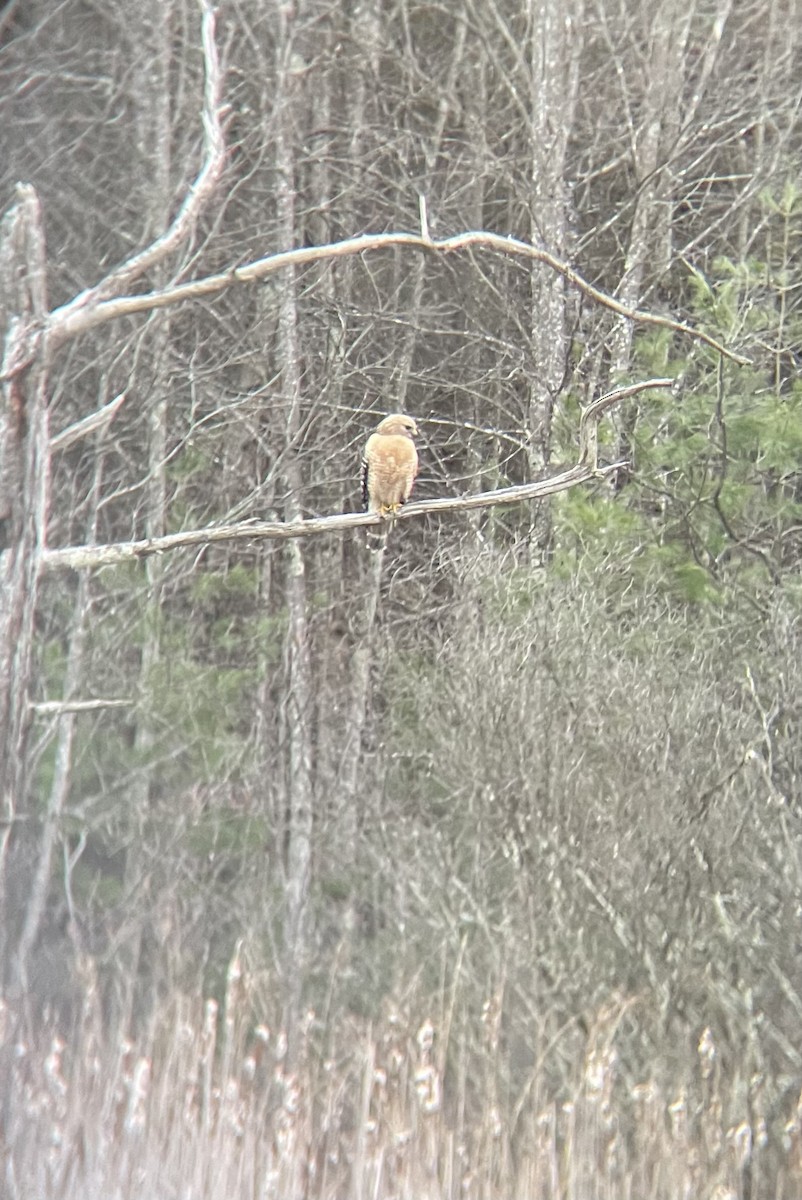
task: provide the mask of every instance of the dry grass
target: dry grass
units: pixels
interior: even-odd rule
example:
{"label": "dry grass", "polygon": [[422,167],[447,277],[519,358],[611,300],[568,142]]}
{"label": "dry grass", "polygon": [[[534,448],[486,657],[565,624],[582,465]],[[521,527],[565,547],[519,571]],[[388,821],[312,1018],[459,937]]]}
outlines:
{"label": "dry grass", "polygon": [[760,1109],[758,1088],[747,1112],[734,1125],[728,1118],[714,1035],[705,1029],[685,1078],[668,1091],[649,1078],[634,1086],[623,1086],[616,1055],[616,1032],[634,1002],[615,996],[589,1029],[570,1094],[550,1095],[538,1076],[514,1105],[495,1093],[491,1055],[499,1053],[500,1013],[491,999],[482,1017],[486,1064],[467,1063],[428,1017],[412,1022],[391,1009],[377,1026],[350,1018],[334,1030],[323,1030],[310,1012],[293,1072],[287,1065],[286,1038],[251,1021],[251,1002],[236,958],[223,1005],[175,996],[146,1033],[134,1040],[103,1041],[90,992],[84,1017],[68,1042],[53,1029],[26,1040],[15,1012],[2,1007],[3,1190],[13,1200],[32,1198],[150,1200],[318,1197],[361,1200],[473,1200],[593,1200],[790,1197],[802,1195],[802,1109],[785,1115],[773,1133]]}

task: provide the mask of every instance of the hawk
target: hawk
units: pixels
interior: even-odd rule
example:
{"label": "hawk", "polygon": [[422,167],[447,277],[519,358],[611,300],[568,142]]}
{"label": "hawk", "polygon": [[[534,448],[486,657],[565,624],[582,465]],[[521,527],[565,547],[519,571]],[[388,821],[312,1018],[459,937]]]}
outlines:
{"label": "hawk", "polygon": [[392,414],[381,421],[366,443],[362,461],[362,497],[364,510],[380,513],[384,518],[397,513],[402,505],[409,499],[418,469],[418,457],[414,441],[418,431],[415,420],[404,414]]}

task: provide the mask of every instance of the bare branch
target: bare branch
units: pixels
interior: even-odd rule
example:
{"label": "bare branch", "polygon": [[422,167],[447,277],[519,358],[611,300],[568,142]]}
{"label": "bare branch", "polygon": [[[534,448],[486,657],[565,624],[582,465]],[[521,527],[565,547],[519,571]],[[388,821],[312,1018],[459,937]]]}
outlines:
{"label": "bare branch", "polygon": [[[233,541],[290,539],[335,533],[383,523],[384,518],[375,513],[346,513],[289,522],[250,520],[222,526],[184,531],[155,538],[127,542],[47,550],[43,557],[43,568],[48,571],[63,569],[93,569],[133,561],[187,547]],[[582,413],[579,426],[580,454],[577,464],[550,477],[529,483],[461,497],[451,497],[405,505],[393,520],[405,520],[431,513],[449,513],[523,502],[563,492],[581,483],[606,476],[620,468],[621,462],[599,467],[597,455],[597,426],[602,415],[615,403],[638,392],[650,389],[671,387],[672,379],[653,379],[614,390],[591,403]]]}
{"label": "bare branch", "polygon": [[[598,473],[598,424],[601,417],[610,407],[622,400],[646,390],[671,388],[675,380],[668,378],[657,378],[628,385],[615,389],[591,402],[582,412],[579,425],[580,456],[577,466],[589,466],[594,473]],[[605,468],[605,473],[612,468]]]}
{"label": "bare branch", "polygon": [[[221,175],[225,159],[225,144],[222,120],[225,111],[221,102],[222,76],[215,38],[215,12],[210,0],[199,0],[202,13],[202,39],[205,75],[202,120],[204,135],[204,161],[172,223],[166,231],[145,248],[112,271],[93,287],[87,289],[57,311],[59,316],[54,328],[90,328],[108,318],[93,319],[99,311],[107,311],[106,305],[116,303],[111,298],[130,288],[134,282],[178,247],[190,234],[193,226],[207,203]],[[56,343],[62,339],[56,334]]]}
{"label": "bare branch", "polygon": [[427,203],[426,198],[424,194],[419,194],[419,206],[421,233],[424,240],[431,241],[430,236],[428,220]]}
{"label": "bare branch", "polygon": [[112,400],[86,417],[72,424],[50,439],[50,452],[63,451],[96,430],[105,430],[113,419],[126,397],[126,393],[122,392]]}
{"label": "bare branch", "polygon": [[[73,547],[45,551],[42,568],[49,571],[60,569],[93,569],[136,560],[190,546],[234,541],[291,539],[340,532],[357,528],[382,524],[383,518],[377,513],[347,513],[307,519],[295,522],[245,521],[229,525],[184,531],[151,539],[95,546]],[[557,493],[600,474],[606,474],[614,468],[607,467],[595,472],[579,466],[559,475],[532,483],[463,497],[446,498],[406,505],[393,519],[403,520],[429,513],[451,512],[523,501]]]}
{"label": "bare branch", "polygon": [[394,233],[364,235],[329,244],[283,251],[221,273],[158,291],[108,300],[89,309],[77,307],[77,300],[52,312],[48,324],[48,344],[52,348],[107,321],[216,294],[238,283],[253,283],[288,267],[352,256],[396,246],[403,246],[446,254],[478,247],[543,263],[559,274],[595,302],[622,317],[637,323],[670,329],[707,345],[739,365],[747,365],[751,360],[730,350],[708,334],[670,318],[628,307],[592,285],[573,269],[549,253],[521,240],[484,231],[469,231],[445,239],[435,240],[418,234]]}
{"label": "bare branch", "polygon": [[118,698],[114,699],[73,700],[65,701],[46,701],[29,704],[31,710],[39,715],[61,715],[67,713],[94,712],[106,709],[114,709],[130,707],[136,702],[132,699]]}

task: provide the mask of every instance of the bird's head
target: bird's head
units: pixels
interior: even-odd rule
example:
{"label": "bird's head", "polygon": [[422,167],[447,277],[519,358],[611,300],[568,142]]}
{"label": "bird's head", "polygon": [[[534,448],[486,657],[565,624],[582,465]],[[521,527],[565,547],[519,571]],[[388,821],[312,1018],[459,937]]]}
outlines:
{"label": "bird's head", "polygon": [[413,418],[405,414],[396,413],[388,416],[379,423],[376,432],[383,435],[406,436],[413,439],[418,433],[417,424]]}

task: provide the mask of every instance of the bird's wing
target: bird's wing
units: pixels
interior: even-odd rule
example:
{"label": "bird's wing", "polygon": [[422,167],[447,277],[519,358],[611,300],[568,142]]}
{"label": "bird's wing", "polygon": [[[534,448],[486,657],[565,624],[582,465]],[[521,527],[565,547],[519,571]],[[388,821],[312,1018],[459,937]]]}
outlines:
{"label": "bird's wing", "polygon": [[360,477],[361,487],[361,496],[363,508],[367,512],[369,501],[369,451],[371,438],[367,440],[361,461]]}

